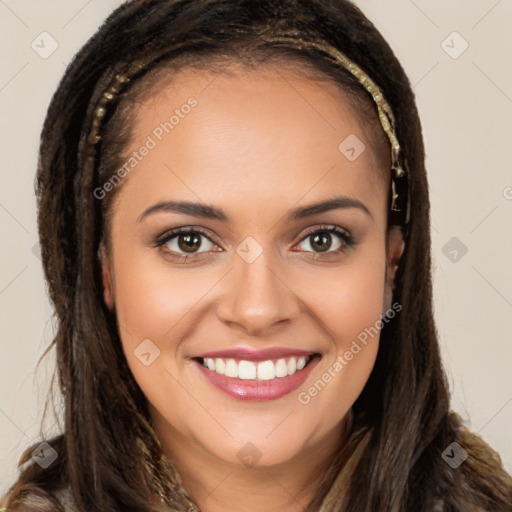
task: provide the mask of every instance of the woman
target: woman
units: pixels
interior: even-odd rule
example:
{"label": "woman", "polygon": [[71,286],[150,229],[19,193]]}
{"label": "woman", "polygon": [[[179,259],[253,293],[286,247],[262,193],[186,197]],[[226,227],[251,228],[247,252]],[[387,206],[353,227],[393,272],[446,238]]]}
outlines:
{"label": "woman", "polygon": [[440,358],[432,307],[428,193],[421,128],[410,84],[395,56],[373,25],[348,1],[317,0],[253,1],[130,1],[115,11],[72,61],[52,101],[43,129],[37,183],[40,239],[46,277],[59,322],[56,338],[59,383],[64,399],[64,433],[24,452],[22,473],[3,501],[7,510],[154,511],[284,510],[331,511],[512,511],[512,482],[495,451],[464,427],[449,407],[448,389]]}

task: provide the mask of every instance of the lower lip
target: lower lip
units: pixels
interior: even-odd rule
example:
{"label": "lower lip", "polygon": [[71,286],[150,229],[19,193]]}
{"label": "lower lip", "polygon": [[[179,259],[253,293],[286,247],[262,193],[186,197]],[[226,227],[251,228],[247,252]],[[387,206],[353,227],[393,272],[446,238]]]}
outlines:
{"label": "lower lip", "polygon": [[212,385],[234,398],[241,400],[266,401],[278,399],[298,389],[305,381],[313,369],[319,363],[320,357],[314,357],[304,369],[295,372],[292,376],[277,378],[270,380],[245,380],[237,378],[230,378],[208,369],[199,362],[195,361],[199,369],[208,381]]}

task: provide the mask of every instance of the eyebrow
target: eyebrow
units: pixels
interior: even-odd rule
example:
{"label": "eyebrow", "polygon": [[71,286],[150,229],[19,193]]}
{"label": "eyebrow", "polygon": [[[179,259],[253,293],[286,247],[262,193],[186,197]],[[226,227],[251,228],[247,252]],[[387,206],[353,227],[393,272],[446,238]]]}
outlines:
{"label": "eyebrow", "polygon": [[[142,221],[147,216],[160,212],[172,212],[204,218],[229,222],[229,218],[223,210],[210,205],[185,201],[161,201],[149,207],[139,216],[138,221]],[[355,208],[359,209],[373,219],[372,214],[365,204],[356,199],[344,196],[340,196],[331,199],[291,210],[287,216],[287,221],[292,222],[337,209],[346,209]]]}

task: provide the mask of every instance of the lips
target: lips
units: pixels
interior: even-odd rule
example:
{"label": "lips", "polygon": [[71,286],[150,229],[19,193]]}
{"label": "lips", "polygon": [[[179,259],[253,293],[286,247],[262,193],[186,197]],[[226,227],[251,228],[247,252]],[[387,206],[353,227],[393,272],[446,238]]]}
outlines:
{"label": "lips", "polygon": [[237,348],[205,353],[193,358],[200,372],[210,384],[237,399],[248,400],[270,400],[279,398],[297,389],[307,378],[309,374],[321,357],[318,353],[308,351],[278,347],[256,351],[243,348]]}

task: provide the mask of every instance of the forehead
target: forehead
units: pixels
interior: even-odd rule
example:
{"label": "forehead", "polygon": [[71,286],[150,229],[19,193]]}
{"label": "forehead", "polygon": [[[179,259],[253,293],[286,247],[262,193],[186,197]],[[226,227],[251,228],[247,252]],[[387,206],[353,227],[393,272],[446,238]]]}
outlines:
{"label": "forehead", "polygon": [[271,191],[274,197],[288,196],[297,200],[307,194],[311,200],[317,194],[351,192],[369,196],[382,193],[387,186],[386,170],[379,168],[362,120],[340,89],[333,82],[310,80],[293,70],[270,68],[216,73],[188,68],[169,75],[167,80],[161,80],[154,94],[140,102],[129,121],[133,123],[133,135],[128,154],[140,148],[151,139],[153,147],[130,175],[123,188],[138,190],[138,195],[158,196],[179,190],[190,195],[195,191],[197,196],[225,197],[264,196]]}
{"label": "forehead", "polygon": [[301,62],[273,60],[265,64],[258,64],[254,67],[247,63],[229,60],[219,61],[218,70],[213,63],[197,63],[198,67],[176,64],[174,69],[158,68],[150,72],[149,76],[135,84],[135,110],[141,115],[147,114],[150,109],[161,108],[164,101],[178,104],[180,96],[184,97],[193,93],[202,95],[202,100],[221,102],[228,94],[229,103],[239,100],[250,102],[256,110],[262,105],[256,102],[261,96],[266,96],[266,100],[291,105],[299,102],[308,106],[323,122],[320,128],[336,130],[338,121],[349,116],[365,131],[370,123],[374,133],[368,134],[369,138],[381,135],[379,141],[389,143],[380,126],[373,102],[368,94],[362,88],[348,93],[346,88],[318,70],[314,70],[309,62],[305,67]]}

